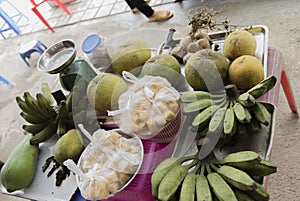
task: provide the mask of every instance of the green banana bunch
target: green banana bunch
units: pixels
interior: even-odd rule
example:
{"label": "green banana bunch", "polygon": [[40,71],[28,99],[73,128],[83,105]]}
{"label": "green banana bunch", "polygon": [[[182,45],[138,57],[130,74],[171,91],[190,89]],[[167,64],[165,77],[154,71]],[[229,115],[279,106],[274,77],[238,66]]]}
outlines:
{"label": "green banana bunch", "polygon": [[158,196],[158,189],[160,184],[162,180],[170,170],[171,169],[176,166],[179,165],[184,162],[190,160],[194,158],[194,156],[190,156],[186,157],[178,158],[174,157],[168,158],[161,162],[156,168],[151,177],[152,190],[152,194],[157,200]]}
{"label": "green banana bunch", "polygon": [[225,86],[225,93],[214,94],[204,91],[191,91],[183,92],[180,97],[181,102],[184,104],[183,111],[184,114],[193,118],[192,126],[197,128],[199,132],[205,131],[204,134],[205,136],[207,131],[212,132],[216,132],[221,125],[223,125],[223,132],[222,137],[232,136],[235,134],[246,134],[260,132],[262,128],[262,125],[268,126],[271,121],[271,115],[265,105],[256,100],[259,98],[270,90],[275,86],[277,80],[275,76],[269,76],[263,80],[258,84],[247,91],[240,94],[235,85],[231,85]]}
{"label": "green banana bunch", "polygon": [[212,157],[201,160],[198,159],[193,156],[189,156],[178,158],[169,158],[160,163],[154,172],[151,179],[152,187],[152,193],[155,199],[166,201],[178,200],[187,201],[191,200],[204,201],[220,200],[227,201],[263,201],[269,199],[269,195],[262,185],[255,180],[252,176],[265,176],[276,172],[276,166],[271,162],[261,159],[259,155],[253,151],[239,151],[227,155],[223,161],[219,161]]}
{"label": "green banana bunch", "polygon": [[23,97],[17,96],[16,101],[18,105],[21,110],[20,115],[25,121],[29,123],[21,126],[27,132],[33,135],[31,143],[35,144],[43,142],[48,139],[52,137],[56,133],[60,137],[67,132],[68,129],[74,127],[73,119],[72,114],[72,104],[73,94],[72,90],[66,97],[66,100],[61,100],[58,105],[52,105],[54,102],[54,98],[51,93],[49,86],[45,83],[42,83],[42,91],[36,94],[35,99],[29,92],[25,91]]}
{"label": "green banana bunch", "polygon": [[176,193],[179,187],[182,183],[185,178],[188,174],[190,168],[196,165],[198,161],[194,159],[193,162],[187,165],[184,165],[180,164],[173,167],[168,171],[161,181],[158,188],[158,199],[164,201],[170,200]]}

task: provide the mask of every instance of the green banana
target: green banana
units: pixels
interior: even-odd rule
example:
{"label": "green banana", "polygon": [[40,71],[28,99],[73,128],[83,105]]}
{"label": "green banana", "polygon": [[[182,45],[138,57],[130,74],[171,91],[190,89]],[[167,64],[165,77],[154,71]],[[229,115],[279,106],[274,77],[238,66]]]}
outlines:
{"label": "green banana", "polygon": [[194,160],[191,164],[185,165],[177,165],[169,170],[165,176],[164,176],[159,185],[158,192],[158,199],[164,201],[170,200],[176,193],[177,190],[182,183],[184,179],[188,173],[189,169],[193,166],[198,162]]}
{"label": "green banana", "polygon": [[73,94],[74,93],[72,89],[71,92],[67,95],[66,100],[66,102],[67,110],[71,112],[72,110],[72,106],[73,108],[72,104]]}
{"label": "green banana", "polygon": [[65,120],[66,119],[59,119],[57,127],[58,127],[57,130],[57,135],[60,137],[64,135],[67,131],[67,124]]}
{"label": "green banana", "polygon": [[238,102],[235,102],[233,108],[235,115],[237,119],[240,123],[247,123],[247,117],[245,109],[243,105]]}
{"label": "green banana", "polygon": [[233,190],[238,200],[239,201],[255,201],[251,196],[244,191],[242,191],[236,188],[233,188]]}
{"label": "green banana", "polygon": [[200,99],[202,100],[197,100],[190,103],[188,103],[184,106],[183,111],[185,113],[190,113],[200,111],[212,105],[212,100],[210,99]]}
{"label": "green banana", "polygon": [[217,171],[217,173],[221,175],[228,183],[237,188],[241,190],[254,190],[256,187],[256,183],[248,174],[243,171],[231,166],[226,165],[222,165]]}
{"label": "green banana", "polygon": [[30,143],[34,145],[44,142],[52,137],[57,131],[58,122],[57,119],[50,123],[42,130],[38,133],[31,137],[33,138],[30,139]]}
{"label": "green banana", "polygon": [[237,101],[241,104],[246,107],[250,107],[256,104],[256,99],[250,94],[246,92],[244,93],[243,93],[238,97]]}
{"label": "green banana", "polygon": [[266,176],[275,173],[277,170],[277,166],[274,164],[266,160],[261,160],[260,162],[253,167],[245,170],[249,175],[254,176]]}
{"label": "green banana", "polygon": [[51,90],[48,84],[44,82],[40,85],[42,85],[41,90],[41,92],[45,98],[49,101],[50,105],[52,105],[56,102],[55,101],[52,95]]}
{"label": "green banana", "polygon": [[221,201],[238,201],[232,189],[231,188],[223,178],[218,173],[214,172],[209,172],[211,173],[208,173],[207,177],[209,184],[211,187],[216,197]]}
{"label": "green banana", "polygon": [[208,107],[202,111],[198,114],[197,115],[192,123],[192,125],[196,127],[197,125],[200,128],[202,128],[208,125],[210,121],[212,116],[216,111],[216,110],[220,107],[216,105],[212,105]]}
{"label": "green banana", "polygon": [[44,96],[42,93],[37,93],[36,96],[36,100],[40,110],[43,115],[50,118],[55,117],[57,115],[54,109],[50,103]]}
{"label": "green banana", "polygon": [[253,87],[246,92],[250,94],[255,98],[256,99],[258,99],[259,98],[270,90],[275,86],[277,79],[275,76],[271,75],[263,80],[258,84]]}
{"label": "green banana", "polygon": [[232,166],[237,168],[246,169],[250,169],[257,165],[261,160],[261,158],[258,153],[257,153],[253,151],[238,151],[240,152],[235,152],[227,155],[222,162],[224,164]]}
{"label": "green banana", "polygon": [[1,170],[0,175],[1,182],[8,192],[12,192],[18,190],[20,190],[26,187],[31,183],[34,178],[36,171],[38,163],[39,148],[35,145],[30,145],[29,140],[31,139],[31,135],[27,135],[15,148],[9,156],[7,160]]}
{"label": "green banana", "polygon": [[193,102],[198,100],[207,99],[211,99],[211,94],[209,92],[203,91],[186,91],[188,92],[183,92],[180,97],[180,101],[184,103],[188,103]]}
{"label": "green banana", "polygon": [[244,107],[246,116],[245,123],[247,123],[247,124],[251,122],[252,116],[249,110],[247,110],[249,109]]}
{"label": "green banana", "polygon": [[57,109],[58,111],[57,110],[58,118],[61,119],[66,119],[68,116],[69,112],[67,107],[66,102],[67,101],[64,100],[60,101],[60,102]]}
{"label": "green banana", "polygon": [[209,130],[207,131],[212,132],[216,132],[217,129],[218,131],[218,128],[222,127],[223,129],[223,124],[225,115],[227,108],[228,107],[221,107],[220,109],[219,107],[212,117],[209,123]]}
{"label": "green banana", "polygon": [[187,156],[189,157],[184,157],[180,158],[174,157],[168,158],[161,162],[156,168],[153,173],[151,177],[152,190],[152,194],[157,200],[158,196],[158,189],[159,185],[164,177],[168,172],[169,170],[187,160],[189,160],[193,158],[195,156]]}
{"label": "green banana", "polygon": [[25,131],[32,134],[33,135],[37,134],[39,132],[48,125],[51,120],[47,121],[45,121],[41,123],[38,124],[24,125],[22,127]]}
{"label": "green banana", "polygon": [[230,107],[226,109],[224,120],[223,131],[225,135],[229,135],[231,136],[235,134],[237,130],[237,120],[235,116],[234,111],[232,107]]}
{"label": "green banana", "polygon": [[22,101],[22,98],[18,96],[16,97],[16,101],[18,105],[22,111],[28,114],[32,114],[33,111],[34,113],[34,111],[30,109],[27,105],[23,99]]}
{"label": "green banana", "polygon": [[18,96],[16,98],[16,101],[20,109],[25,113],[32,116],[38,117],[42,119],[45,117],[38,111],[39,110],[33,109],[27,105],[27,104],[24,99],[23,101],[22,98]]}
{"label": "green banana", "polygon": [[197,175],[196,182],[196,193],[197,201],[212,201],[212,197],[210,189],[207,178],[208,177],[204,177],[206,176],[199,174],[201,175]]}
{"label": "green banana", "polygon": [[44,117],[41,117],[33,115],[28,114],[23,112],[20,112],[20,116],[26,121],[31,124],[38,124],[44,122],[46,120],[48,120]]}
{"label": "green banana", "polygon": [[182,186],[180,190],[180,194],[179,201],[194,201],[195,197],[195,192],[196,178],[196,174],[194,173],[188,173],[184,179],[182,185]]}
{"label": "green banana", "polygon": [[269,195],[268,193],[261,184],[257,183],[256,184],[257,188],[253,190],[247,191],[246,191],[254,200],[263,201],[268,201],[269,199]]}
{"label": "green banana", "polygon": [[255,118],[261,123],[267,126],[270,124],[271,119],[271,115],[270,113],[267,109],[262,103],[258,102],[253,106],[252,105],[251,110]]}
{"label": "green banana", "polygon": [[23,95],[26,105],[32,110],[37,112],[42,115],[43,115],[40,111],[40,109],[38,105],[36,98],[35,100],[34,97],[28,92],[24,92],[24,95]]}
{"label": "green banana", "polygon": [[226,95],[225,93],[214,94],[204,91],[186,91],[188,92],[183,92],[180,97],[181,102],[186,103],[194,102],[195,101],[205,99],[211,99],[215,100],[222,99],[227,96]]}

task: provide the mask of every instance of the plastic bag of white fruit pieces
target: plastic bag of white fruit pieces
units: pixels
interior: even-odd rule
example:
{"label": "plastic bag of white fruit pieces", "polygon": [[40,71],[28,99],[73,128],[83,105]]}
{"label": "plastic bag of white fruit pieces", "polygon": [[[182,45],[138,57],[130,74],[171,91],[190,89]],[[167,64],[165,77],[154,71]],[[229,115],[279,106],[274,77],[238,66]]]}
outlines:
{"label": "plastic bag of white fruit pieces", "polygon": [[107,131],[100,129],[93,133],[93,143],[90,143],[83,152],[79,160],[79,166],[86,176],[83,178],[78,178],[78,186],[84,199],[93,200],[106,199],[121,190],[137,172],[142,163],[143,153],[142,143],[138,137],[128,137],[120,134],[118,130],[113,130]]}
{"label": "plastic bag of white fruit pieces", "polygon": [[139,79],[128,72],[123,71],[123,76],[125,80],[134,83],[129,86],[128,90],[119,97],[118,104],[119,110],[109,111],[108,115],[116,117],[120,129],[126,133],[133,132],[141,138],[144,139],[149,139],[156,135],[164,128],[166,124],[174,119],[179,109],[179,99],[180,95],[178,91],[174,88],[171,85],[165,78],[158,76],[144,76]]}

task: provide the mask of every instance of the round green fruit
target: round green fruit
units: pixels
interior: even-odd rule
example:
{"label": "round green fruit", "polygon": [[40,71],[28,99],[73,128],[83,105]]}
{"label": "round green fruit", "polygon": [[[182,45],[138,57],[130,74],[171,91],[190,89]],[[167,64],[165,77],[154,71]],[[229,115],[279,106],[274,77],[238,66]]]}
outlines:
{"label": "round green fruit", "polygon": [[142,67],[147,60],[151,57],[151,50],[147,43],[141,40],[129,40],[114,49],[111,55],[112,62],[112,66],[115,72],[120,73],[121,75],[122,71],[126,71],[130,72],[134,70],[139,67]]}
{"label": "round green fruit", "polygon": [[161,54],[151,58],[146,62],[142,68],[140,75],[140,77],[142,77],[146,75],[156,76],[160,76],[165,78],[174,86],[178,80],[181,73],[181,70],[180,65],[176,58],[174,56],[167,54]]}
{"label": "round green fruit", "polygon": [[224,83],[227,79],[228,75],[229,63],[225,56],[217,52],[210,49],[203,49],[198,51],[191,56],[185,65],[184,70],[186,79],[190,86],[195,90],[219,90],[224,88]]}
{"label": "round green fruit", "polygon": [[87,97],[91,105],[94,106],[96,111],[106,113],[108,109],[109,110],[116,109],[118,104],[118,100],[121,94],[125,92],[126,91],[128,87],[126,82],[119,76],[111,73],[101,73],[92,79],[88,85],[87,90]]}

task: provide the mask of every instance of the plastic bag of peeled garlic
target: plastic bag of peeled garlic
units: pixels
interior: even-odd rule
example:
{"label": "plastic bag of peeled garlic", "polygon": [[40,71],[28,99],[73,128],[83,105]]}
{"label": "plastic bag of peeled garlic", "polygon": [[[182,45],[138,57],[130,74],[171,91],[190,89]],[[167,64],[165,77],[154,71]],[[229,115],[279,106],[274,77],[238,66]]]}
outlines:
{"label": "plastic bag of peeled garlic", "polygon": [[118,104],[118,110],[112,111],[108,111],[108,115],[117,117],[116,120],[118,122],[120,129],[126,133],[131,131],[143,139],[148,139],[153,137],[159,133],[166,125],[166,124],[174,119],[180,107],[179,99],[181,94],[174,88],[171,85],[165,78],[158,76],[144,76],[139,79],[127,72],[123,70],[123,76],[125,80],[134,83],[129,86],[128,90],[119,97]]}
{"label": "plastic bag of peeled garlic", "polygon": [[108,198],[123,189],[132,180],[139,170],[143,159],[143,148],[140,140],[137,136],[133,136],[126,135],[120,131],[114,130],[107,131],[100,129],[93,134],[93,140],[85,149],[80,157],[78,164],[84,175],[84,177],[77,176],[78,186],[83,197],[88,200],[100,200]]}

